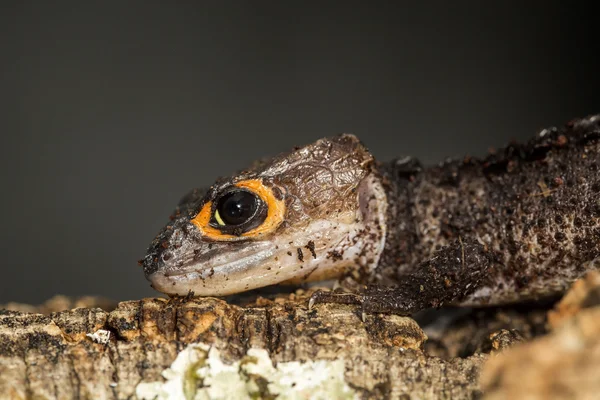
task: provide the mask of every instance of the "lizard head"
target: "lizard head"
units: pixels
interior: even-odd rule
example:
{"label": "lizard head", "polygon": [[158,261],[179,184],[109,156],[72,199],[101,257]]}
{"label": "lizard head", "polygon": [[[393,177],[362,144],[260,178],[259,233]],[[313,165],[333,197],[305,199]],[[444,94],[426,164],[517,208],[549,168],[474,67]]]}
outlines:
{"label": "lizard head", "polygon": [[260,163],[232,177],[218,180],[205,194],[196,189],[182,199],[169,223],[152,242],[145,257],[141,262],[146,276],[156,290],[172,295],[187,295],[190,291],[197,295],[226,295],[283,282],[295,283],[336,278],[352,269],[371,269],[377,264],[385,239],[386,196],[374,168],[374,158],[354,135],[345,134],[329,139],[323,139]]}

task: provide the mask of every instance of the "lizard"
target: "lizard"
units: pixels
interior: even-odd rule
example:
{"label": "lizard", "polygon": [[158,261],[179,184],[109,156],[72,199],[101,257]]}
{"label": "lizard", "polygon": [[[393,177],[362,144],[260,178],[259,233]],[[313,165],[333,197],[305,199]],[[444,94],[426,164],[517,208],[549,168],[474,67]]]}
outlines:
{"label": "lizard", "polygon": [[194,189],[183,197],[166,225],[155,238],[140,263],[153,288],[171,296],[224,296],[276,284],[338,280],[346,291],[316,291],[310,299],[309,308],[318,303],[360,304],[363,311],[407,315],[448,304],[463,306],[501,305],[559,295],[587,271],[600,268],[600,114],[571,121],[564,126],[544,129],[524,144],[514,142],[481,158],[450,159],[426,168],[416,158],[406,157],[379,163],[360,140],[350,133],[320,140],[260,162],[230,177],[220,178],[207,190]]}

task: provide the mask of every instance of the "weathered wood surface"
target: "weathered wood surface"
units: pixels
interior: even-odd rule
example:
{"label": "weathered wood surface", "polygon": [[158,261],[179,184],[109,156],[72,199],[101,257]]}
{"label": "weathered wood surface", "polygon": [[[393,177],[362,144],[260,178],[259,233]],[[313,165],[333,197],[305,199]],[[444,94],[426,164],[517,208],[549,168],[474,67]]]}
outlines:
{"label": "weathered wood surface", "polygon": [[600,399],[600,273],[596,272],[587,275],[586,279],[578,280],[553,311],[549,313],[550,334],[516,347],[497,357],[493,357],[486,365],[481,376],[482,388],[486,394],[486,398],[493,400],[508,399],[521,399],[525,398],[533,400],[560,399]]}
{"label": "weathered wood surface", "polygon": [[[546,395],[552,383],[544,380],[549,367],[557,374],[567,345],[557,320],[576,330],[577,354],[569,353],[574,374],[562,376],[560,382],[563,392],[578,384],[575,375],[586,379],[578,395],[598,387],[589,379],[600,376],[600,359],[594,357],[592,364],[583,362],[587,349],[599,354],[598,277],[581,283],[587,294],[568,295],[554,312],[551,334],[504,352],[505,348],[545,333],[546,311],[542,308],[475,310],[441,327],[436,323],[427,325],[430,341],[414,319],[389,315],[366,315],[364,321],[356,307],[336,305],[319,305],[308,311],[305,294],[278,296],[273,301],[260,298],[242,307],[214,298],[169,300],[161,298],[122,302],[112,312],[93,307],[93,298],[83,302],[87,307],[62,312],[55,309],[77,305],[63,299],[45,305],[42,309],[47,315],[31,313],[34,308],[14,305],[9,306],[22,311],[0,311],[0,399],[134,399],[137,385],[142,382],[162,381],[161,372],[170,366],[178,353],[190,343],[200,342],[214,345],[228,362],[241,359],[251,347],[266,349],[274,362],[343,358],[345,362],[345,381],[363,398],[392,398],[396,399],[439,398],[465,399],[481,397],[484,392],[492,398],[517,397],[526,388],[520,378],[531,365],[544,362],[541,358],[551,350],[558,352],[549,366],[533,367],[528,376],[534,376],[540,383],[534,387]],[[95,343],[88,335],[103,329],[111,331],[108,344]],[[490,357],[493,361],[486,367],[481,384],[479,378],[485,363]]]}
{"label": "weathered wood surface", "polygon": [[[171,301],[160,299],[148,299],[120,303],[111,313],[98,308],[83,308],[44,315],[5,311],[0,316],[0,392],[4,398],[69,399],[73,398],[116,399],[132,398],[137,384],[143,381],[156,381],[161,379],[160,373],[171,364],[177,353],[189,343],[202,342],[216,345],[228,360],[239,359],[251,347],[266,348],[274,361],[332,359],[343,357],[346,361],[346,378],[365,398],[400,397],[404,392],[419,397],[471,398],[478,392],[477,376],[486,356],[480,355],[448,361],[427,355],[420,350],[426,337],[417,324],[410,318],[370,315],[363,322],[354,309],[348,306],[320,306],[308,311],[305,300],[260,301],[258,306],[240,307],[212,298]],[[108,345],[95,343],[85,335],[105,328],[113,333]]]}

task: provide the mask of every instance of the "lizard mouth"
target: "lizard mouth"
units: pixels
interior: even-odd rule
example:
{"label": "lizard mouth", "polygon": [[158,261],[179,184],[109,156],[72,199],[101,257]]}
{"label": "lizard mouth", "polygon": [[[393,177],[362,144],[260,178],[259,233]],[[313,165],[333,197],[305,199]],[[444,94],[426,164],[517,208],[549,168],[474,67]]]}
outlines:
{"label": "lizard mouth", "polygon": [[212,295],[217,296],[226,295],[254,288],[242,279],[248,269],[269,259],[273,254],[272,250],[267,249],[232,260],[224,261],[212,260],[206,263],[189,262],[176,269],[166,270],[160,270],[148,276],[153,288],[171,295],[186,295],[191,292],[195,295],[207,296]]}
{"label": "lizard mouth", "polygon": [[208,278],[208,275],[213,275],[215,270],[226,271],[229,273],[234,273],[239,270],[246,270],[248,266],[262,262],[272,256],[273,252],[270,243],[262,242],[264,243],[254,243],[252,247],[238,250],[225,252],[217,250],[204,254],[198,258],[191,258],[178,268],[166,269],[164,273],[165,277],[175,277],[192,273],[199,274],[204,279]]}
{"label": "lizard mouth", "polygon": [[246,243],[249,247],[229,250],[222,249],[207,252],[198,259],[194,259],[193,253],[180,257],[178,263],[163,265],[147,277],[155,289],[170,295],[186,295],[191,292],[198,296],[223,296],[288,281],[298,283],[324,279],[329,279],[339,276],[345,268],[354,263],[359,251],[360,241],[352,240],[358,235],[353,224],[333,223],[329,221],[316,221],[293,235],[284,235],[272,240]]}

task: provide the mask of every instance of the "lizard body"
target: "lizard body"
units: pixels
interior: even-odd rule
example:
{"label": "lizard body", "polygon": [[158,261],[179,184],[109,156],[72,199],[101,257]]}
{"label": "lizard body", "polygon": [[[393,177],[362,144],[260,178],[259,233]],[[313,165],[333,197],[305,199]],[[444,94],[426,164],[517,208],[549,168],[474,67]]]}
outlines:
{"label": "lizard body", "polygon": [[181,201],[171,221],[155,238],[142,262],[146,276],[157,290],[174,295],[225,295],[279,283],[337,279],[364,287],[358,294],[316,292],[311,302],[360,303],[366,311],[408,313],[449,303],[468,305],[502,304],[560,294],[588,270],[600,268],[600,115],[573,121],[562,128],[546,129],[525,144],[513,144],[482,159],[468,157],[425,168],[412,157],[379,164],[353,134],[324,139],[261,163],[233,177],[219,180],[208,191],[194,190]]}

